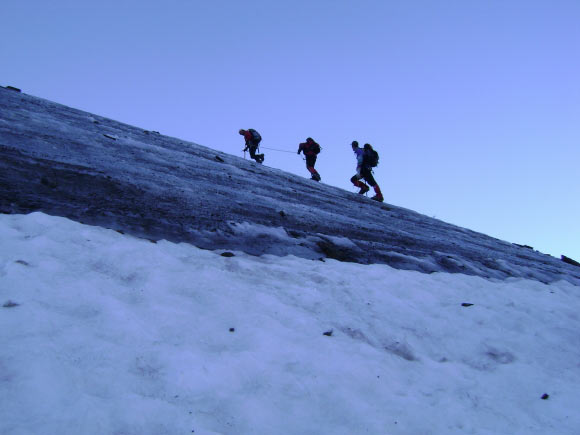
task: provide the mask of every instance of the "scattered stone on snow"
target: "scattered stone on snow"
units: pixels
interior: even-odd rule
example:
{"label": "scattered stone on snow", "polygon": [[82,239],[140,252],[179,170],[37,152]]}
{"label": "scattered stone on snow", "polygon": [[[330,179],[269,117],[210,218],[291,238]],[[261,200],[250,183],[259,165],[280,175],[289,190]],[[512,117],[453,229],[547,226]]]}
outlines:
{"label": "scattered stone on snow", "polygon": [[215,158],[216,161],[223,163],[225,162],[221,157],[216,155]]}
{"label": "scattered stone on snow", "polygon": [[20,93],[21,91],[21,89],[11,86],[6,86],[6,89],[16,92]]}
{"label": "scattered stone on snow", "polygon": [[29,266],[29,263],[23,260],[19,260],[21,259],[17,260],[16,259],[15,263],[20,264],[25,266]]}
{"label": "scattered stone on snow", "polygon": [[3,304],[3,307],[6,308],[11,308],[19,306],[20,304],[17,303],[10,300],[9,300]]}
{"label": "scattered stone on snow", "polygon": [[543,400],[547,400],[549,397],[549,395],[545,393],[541,396],[542,401]]}
{"label": "scattered stone on snow", "polygon": [[286,213],[282,210],[280,211],[279,212],[280,216],[284,218],[285,216],[286,218]]}
{"label": "scattered stone on snow", "polygon": [[111,139],[116,141],[118,139],[115,137],[107,134],[103,134],[104,137]]}
{"label": "scattered stone on snow", "polygon": [[333,334],[333,330],[331,330],[333,329],[329,330],[323,333],[324,336],[332,336]]}
{"label": "scattered stone on snow", "polygon": [[235,255],[234,253],[227,251],[220,254],[223,257],[234,257]]}
{"label": "scattered stone on snow", "polygon": [[229,327],[229,332],[235,332],[235,328],[231,327],[230,329]]}
{"label": "scattered stone on snow", "polygon": [[465,307],[469,307],[475,305],[472,303],[462,303],[461,306]]}

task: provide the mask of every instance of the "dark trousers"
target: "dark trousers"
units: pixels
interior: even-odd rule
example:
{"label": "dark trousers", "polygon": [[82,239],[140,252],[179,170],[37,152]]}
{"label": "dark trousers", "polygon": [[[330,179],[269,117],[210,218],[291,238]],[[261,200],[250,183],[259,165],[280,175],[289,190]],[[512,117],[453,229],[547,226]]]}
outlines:
{"label": "dark trousers", "polygon": [[252,159],[256,159],[256,154],[255,154],[257,149],[257,145],[249,145],[248,149],[249,151],[250,156]]}
{"label": "dark trousers", "polygon": [[257,161],[261,159],[257,158],[256,151],[259,145],[259,141],[253,141],[247,144],[247,145],[250,155],[251,158]]}
{"label": "dark trousers", "polygon": [[363,179],[372,187],[373,187],[377,184],[372,174],[372,172],[371,168],[366,167],[362,167],[360,173],[360,178],[358,175],[354,175],[350,180],[354,183],[362,178]]}
{"label": "dark trousers", "polygon": [[306,166],[308,170],[310,167],[314,168],[317,158],[317,156],[315,155],[307,155],[305,156],[306,160]]}

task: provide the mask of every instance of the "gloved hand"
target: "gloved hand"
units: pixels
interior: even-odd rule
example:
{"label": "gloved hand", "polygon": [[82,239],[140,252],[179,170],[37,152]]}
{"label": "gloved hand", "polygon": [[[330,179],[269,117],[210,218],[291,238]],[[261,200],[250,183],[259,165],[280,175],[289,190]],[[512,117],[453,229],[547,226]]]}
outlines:
{"label": "gloved hand", "polygon": [[298,150],[297,154],[300,154],[300,150]]}

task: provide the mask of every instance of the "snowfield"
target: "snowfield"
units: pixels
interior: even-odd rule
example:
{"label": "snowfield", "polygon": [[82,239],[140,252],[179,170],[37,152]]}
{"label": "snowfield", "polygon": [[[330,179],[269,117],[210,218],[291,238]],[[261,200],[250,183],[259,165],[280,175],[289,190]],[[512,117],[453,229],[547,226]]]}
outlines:
{"label": "snowfield", "polygon": [[[580,426],[580,296],[579,287],[563,280],[548,284],[521,278],[498,280],[466,275],[398,270],[383,264],[367,265],[275,255],[253,256],[240,251],[203,250],[188,244],[147,240],[41,213],[0,215],[0,433],[14,435],[37,434],[410,434],[578,434]],[[261,231],[251,224],[236,227],[238,232]]]}

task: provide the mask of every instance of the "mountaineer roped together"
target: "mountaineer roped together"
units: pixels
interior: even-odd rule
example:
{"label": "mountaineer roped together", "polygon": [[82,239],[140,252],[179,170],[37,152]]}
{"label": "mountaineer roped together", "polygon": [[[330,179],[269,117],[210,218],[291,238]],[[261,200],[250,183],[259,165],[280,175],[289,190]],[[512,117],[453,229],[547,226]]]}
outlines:
{"label": "mountaineer roped together", "polygon": [[250,128],[249,130],[239,129],[239,134],[243,136],[245,140],[245,145],[244,152],[249,150],[251,159],[252,158],[258,163],[263,163],[264,159],[264,154],[256,154],[256,150],[257,150],[262,139],[259,133],[254,129]]}
{"label": "mountaineer roped together", "polygon": [[364,145],[363,149],[359,148],[359,145],[357,141],[353,141],[351,145],[357,159],[357,163],[356,174],[351,179],[351,181],[355,186],[360,188],[359,194],[364,194],[369,191],[369,186],[360,180],[362,179],[366,181],[369,185],[373,187],[375,194],[371,199],[376,201],[383,202],[384,200],[382,193],[372,174],[372,168],[377,166],[379,157],[377,152],[368,143]]}
{"label": "mountaineer roped together", "polygon": [[321,179],[320,175],[314,167],[317,159],[317,155],[320,153],[321,149],[319,144],[315,142],[312,138],[308,137],[305,142],[299,144],[299,146],[297,154],[303,153],[305,157],[307,170],[311,173],[311,179],[316,181],[320,181]]}
{"label": "mountaineer roped together", "polygon": [[[351,146],[357,160],[356,174],[351,179],[352,184],[359,188],[359,194],[364,194],[370,190],[369,186],[373,187],[375,194],[371,199],[382,203],[384,200],[381,190],[372,173],[372,169],[378,165],[379,155],[368,142],[361,150],[357,141],[352,141]],[[305,142],[299,144],[297,154],[303,153],[305,157],[307,170],[310,172],[312,180],[321,181],[320,175],[314,167],[322,147],[309,136]],[[239,134],[244,136],[246,146],[244,152],[249,149],[250,153],[250,157],[260,164],[264,162],[264,154],[255,154],[261,140],[260,134],[254,129],[240,129]]]}

